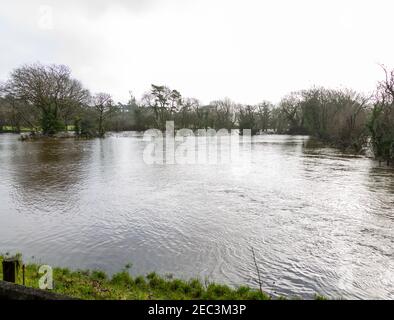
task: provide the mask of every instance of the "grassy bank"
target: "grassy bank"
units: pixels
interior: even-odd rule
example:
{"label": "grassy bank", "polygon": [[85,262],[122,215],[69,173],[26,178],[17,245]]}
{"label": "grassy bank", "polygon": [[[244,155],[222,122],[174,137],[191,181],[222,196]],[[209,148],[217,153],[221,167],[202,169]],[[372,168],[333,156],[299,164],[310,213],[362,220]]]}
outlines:
{"label": "grassy bank", "polygon": [[23,127],[22,129],[21,127],[19,132],[17,132],[19,131],[15,128],[11,126],[4,126],[0,128],[0,133],[23,133],[27,133],[32,131],[32,129]]}
{"label": "grassy bank", "polygon": [[[206,299],[219,300],[223,299],[240,300],[266,300],[271,298],[257,290],[244,286],[234,289],[227,286],[213,283],[209,283],[203,284],[200,280],[194,279],[187,281],[160,276],[154,273],[145,276],[131,277],[128,271],[129,266],[127,266],[120,272],[115,274],[111,277],[107,276],[105,272],[99,271],[82,270],[74,271],[64,268],[53,268],[54,292],[81,299],[142,300],[160,300],[165,299],[174,300],[197,299]],[[39,272],[39,265],[33,264],[26,264],[25,275],[25,285],[29,287],[38,288],[39,280],[42,275]],[[0,279],[3,279],[2,267],[1,263],[4,257],[0,255]],[[22,285],[22,270],[19,271],[17,283]]]}
{"label": "grassy bank", "polygon": [[[34,131],[32,128],[25,127],[21,127],[18,132],[17,128],[10,126],[3,126],[1,127],[0,128],[0,133],[28,133]],[[66,127],[68,128],[63,131],[74,131],[75,127],[74,125],[69,125]],[[37,126],[36,131],[41,131],[41,128]]]}

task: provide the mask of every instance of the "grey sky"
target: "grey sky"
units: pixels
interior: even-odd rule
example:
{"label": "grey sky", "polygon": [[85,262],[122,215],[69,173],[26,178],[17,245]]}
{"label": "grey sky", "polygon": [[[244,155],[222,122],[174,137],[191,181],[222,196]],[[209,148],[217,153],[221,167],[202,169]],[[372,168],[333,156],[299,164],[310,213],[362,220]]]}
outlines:
{"label": "grey sky", "polygon": [[184,95],[198,98],[205,102],[227,96],[238,102],[253,103],[266,99],[276,102],[285,94],[294,90],[308,88],[314,84],[335,87],[344,86],[367,92],[373,90],[382,73],[377,64],[382,63],[394,68],[394,49],[392,20],[393,0],[333,0],[327,1],[305,0],[277,0],[273,1],[249,0],[136,0],[130,1],[114,0],[110,1],[100,0],[71,1],[53,0],[2,0],[0,15],[0,79],[4,80],[12,69],[24,63],[34,62],[67,64],[72,68],[74,76],[82,81],[92,92],[105,91],[112,94],[116,100],[127,101],[129,89],[138,97],[149,88],[151,83],[168,85],[181,91]]}

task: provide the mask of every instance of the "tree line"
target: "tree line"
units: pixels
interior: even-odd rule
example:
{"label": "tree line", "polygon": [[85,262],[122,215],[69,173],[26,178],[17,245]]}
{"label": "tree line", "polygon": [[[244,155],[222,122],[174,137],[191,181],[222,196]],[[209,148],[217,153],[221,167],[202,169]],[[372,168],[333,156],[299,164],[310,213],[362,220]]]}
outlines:
{"label": "tree line", "polygon": [[104,137],[106,131],[121,131],[134,130],[141,131],[152,128],[164,129],[166,121],[173,120],[177,128],[205,129],[251,129],[253,133],[268,132],[283,134],[308,134],[341,148],[361,152],[370,144],[376,157],[389,162],[394,159],[394,72],[382,67],[386,78],[379,82],[375,92],[368,96],[346,89],[336,90],[317,87],[291,93],[285,97],[276,105],[266,101],[256,105],[245,105],[236,103],[228,99],[217,100],[205,105],[195,98],[183,97],[179,91],[160,85],[152,85],[139,101],[132,95],[127,103],[115,103],[109,93],[91,94],[80,82],[72,77],[70,68],[63,65],[49,65],[33,64],[19,67],[12,71],[8,80],[0,85],[0,131],[8,131],[19,132],[23,129],[48,135],[52,135],[62,131],[72,130],[80,137]]}

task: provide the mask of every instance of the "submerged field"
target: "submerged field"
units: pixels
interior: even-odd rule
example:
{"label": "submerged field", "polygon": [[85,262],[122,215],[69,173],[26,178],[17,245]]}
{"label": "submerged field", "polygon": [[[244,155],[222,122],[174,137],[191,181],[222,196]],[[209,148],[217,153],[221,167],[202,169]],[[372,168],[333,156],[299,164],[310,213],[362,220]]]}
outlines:
{"label": "submerged field", "polygon": [[[394,287],[390,273],[393,268],[392,250],[394,221],[392,206],[394,202],[394,172],[392,167],[382,166],[369,158],[344,154],[337,150],[313,144],[307,136],[285,136],[269,135],[253,137],[250,151],[240,148],[251,157],[246,163],[194,165],[150,165],[144,162],[146,143],[138,132],[112,134],[105,139],[77,140],[72,139],[35,141],[28,143],[19,142],[19,135],[0,134],[0,200],[0,252],[23,252],[26,262],[42,263],[29,257],[38,257],[51,266],[64,266],[74,269],[101,270],[112,276],[129,262],[134,262],[130,273],[135,276],[156,272],[161,275],[172,274],[177,279],[203,279],[237,288],[244,285],[256,288],[256,266],[251,249],[254,249],[256,261],[261,273],[262,290],[274,296],[314,298],[317,293],[329,298],[360,299],[389,299],[393,297]],[[98,283],[97,290],[90,281],[91,276],[56,272],[57,290],[62,290],[71,278],[73,284],[86,281],[90,284],[79,286],[89,292],[110,296],[123,295],[143,295],[164,298],[175,292],[135,286],[135,291],[120,290],[109,278]],[[181,297],[191,297],[190,293],[176,292]],[[210,290],[200,292],[201,296],[210,294]],[[98,293],[103,287],[111,292]]]}

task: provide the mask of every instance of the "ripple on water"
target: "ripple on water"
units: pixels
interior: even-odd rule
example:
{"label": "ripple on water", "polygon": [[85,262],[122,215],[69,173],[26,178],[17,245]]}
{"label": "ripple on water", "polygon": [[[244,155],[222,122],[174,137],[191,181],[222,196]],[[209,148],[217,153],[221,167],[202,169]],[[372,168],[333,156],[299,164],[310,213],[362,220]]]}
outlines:
{"label": "ripple on water", "polygon": [[248,284],[258,286],[256,271],[251,249],[255,250],[264,290],[274,295],[289,295],[311,297],[317,293],[333,297],[358,298],[393,298],[394,286],[393,280],[394,216],[394,170],[379,166],[370,159],[343,155],[331,148],[308,148],[307,137],[261,136],[254,138],[250,171],[241,174],[230,166],[148,166],[141,161],[144,144],[139,134],[120,134],[104,140],[20,143],[14,135],[0,135],[0,197],[2,205],[0,209],[0,251],[21,251],[28,257],[34,256],[47,263],[78,268],[102,268],[110,273],[118,271],[131,262],[134,275],[151,271],[187,278],[195,277],[224,282],[234,285]]}

